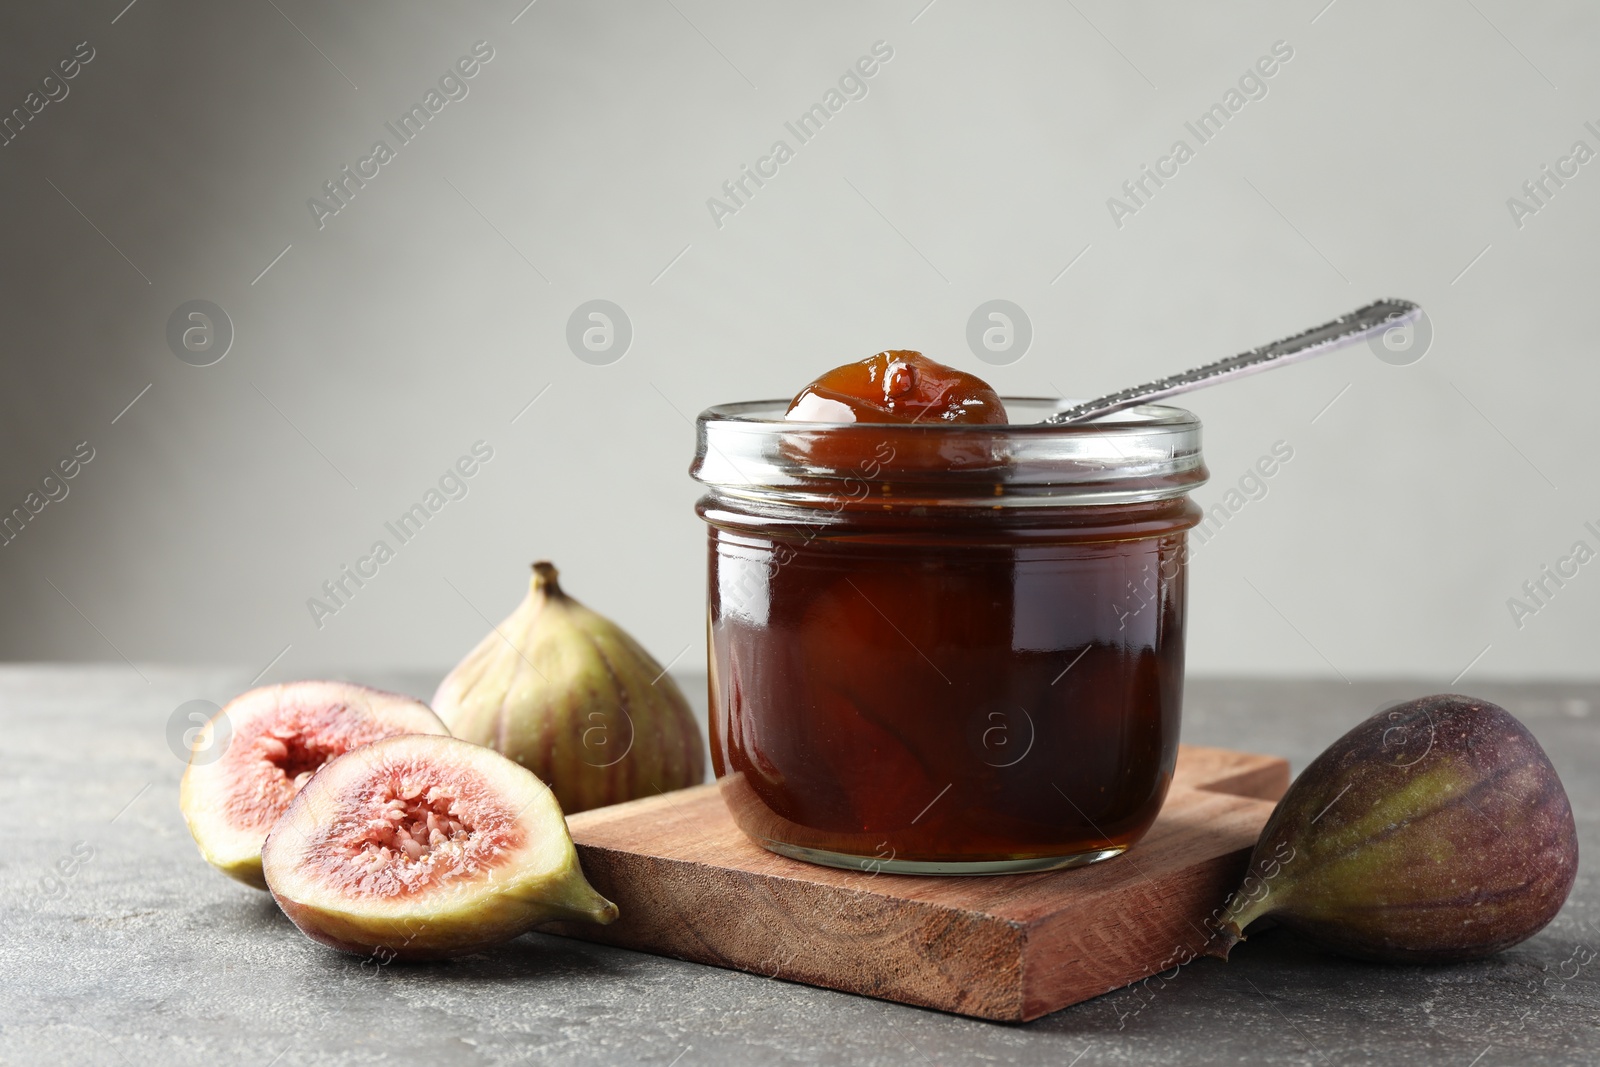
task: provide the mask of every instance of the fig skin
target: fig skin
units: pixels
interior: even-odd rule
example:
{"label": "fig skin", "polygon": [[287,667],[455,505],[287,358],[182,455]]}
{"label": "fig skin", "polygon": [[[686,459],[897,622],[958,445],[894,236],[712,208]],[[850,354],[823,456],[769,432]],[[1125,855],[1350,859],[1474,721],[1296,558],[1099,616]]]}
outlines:
{"label": "fig skin", "polygon": [[706,777],[701,735],[683,692],[652,656],[618,625],[565,594],[550,561],[534,562],[528,593],[515,611],[470,651],[439,685],[431,704],[452,735],[493,749],[523,765],[549,785],[566,813],[573,813],[700,784]]}
{"label": "fig skin", "polygon": [[[587,884],[560,807],[549,789],[532,773],[487,748],[444,736],[414,735],[390,738],[352,751],[327,764],[294,799],[263,847],[263,867],[269,888],[281,909],[307,937],[338,950],[379,960],[426,961],[472,954],[518,936],[539,924],[559,920],[607,924],[618,918],[618,908]],[[439,842],[414,860],[397,851],[375,867],[364,866],[365,853],[351,854],[351,846],[374,838],[372,817],[384,804],[373,788],[399,780],[419,781],[421,797],[436,786],[472,800],[451,810],[477,825],[451,843]],[[474,849],[470,837],[479,832],[490,837]]]}
{"label": "fig skin", "polygon": [[1482,958],[1517,944],[1543,928],[1561,909],[1576,878],[1578,846],[1571,805],[1553,766],[1531,733],[1511,714],[1490,702],[1466,696],[1442,693],[1381,710],[1341,737],[1305,769],[1278,804],[1252,854],[1243,887],[1234,895],[1207,953],[1224,959],[1252,921],[1267,915],[1321,947],[1347,956],[1384,962],[1441,963]]}
{"label": "fig skin", "polygon": [[[261,686],[234,697],[197,733],[180,787],[180,809],[203,858],[221,872],[255,889],[267,890],[261,863],[261,847],[271,828],[315,766],[304,762],[314,756],[326,761],[354,747],[390,736],[415,733],[446,734],[447,728],[426,704],[410,697],[345,682],[312,680]],[[293,741],[293,766],[284,745],[273,745],[275,728],[297,726],[283,741]],[[220,729],[225,729],[226,747],[218,757],[210,758]]]}

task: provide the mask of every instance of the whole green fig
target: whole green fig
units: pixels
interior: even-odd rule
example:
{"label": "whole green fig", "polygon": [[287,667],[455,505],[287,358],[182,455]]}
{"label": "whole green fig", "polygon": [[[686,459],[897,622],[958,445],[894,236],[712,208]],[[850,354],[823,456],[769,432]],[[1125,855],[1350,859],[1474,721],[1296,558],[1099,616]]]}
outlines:
{"label": "whole green fig", "polygon": [[440,684],[431,705],[455,737],[497,750],[535,773],[553,791],[566,815],[698,784],[705,778],[701,735],[684,694],[659,663],[619,626],[570,597],[559,585],[557,569],[548,561],[534,562],[528,592],[516,610],[480,641]]}
{"label": "whole green fig", "polygon": [[1380,711],[1344,735],[1308,766],[1281,799],[1254,849],[1244,882],[1221,917],[1208,953],[1224,958],[1253,921],[1268,915],[1323,948],[1359,958],[1396,962],[1449,962],[1486,956],[1527,939],[1557,914],[1576,879],[1578,847],[1571,805],[1554,768],[1536,740],[1516,718],[1493,703],[1460,695],[1435,695]]}

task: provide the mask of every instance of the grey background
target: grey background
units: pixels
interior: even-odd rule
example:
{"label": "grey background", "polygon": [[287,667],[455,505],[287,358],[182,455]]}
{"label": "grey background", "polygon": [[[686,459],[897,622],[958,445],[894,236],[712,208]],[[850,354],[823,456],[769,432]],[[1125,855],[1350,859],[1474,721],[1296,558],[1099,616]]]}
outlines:
{"label": "grey background", "polygon": [[[0,656],[16,659],[229,662],[260,678],[370,673],[389,665],[441,673],[519,599],[530,559],[555,559],[571,592],[623,622],[663,661],[703,656],[703,533],[693,511],[691,417],[709,403],[788,394],[825,367],[887,347],[920,347],[1013,393],[1093,394],[1252,346],[1386,294],[1421,300],[1436,332],[1425,359],[1392,367],[1363,348],[1194,397],[1215,481],[1197,495],[1210,506],[1280,439],[1295,455],[1194,560],[1190,668],[1198,673],[1411,676],[1437,688],[1495,676],[1595,677],[1600,562],[1591,563],[1519,630],[1505,602],[1600,520],[1592,464],[1592,296],[1600,163],[1589,164],[1519,229],[1505,202],[1600,120],[1595,68],[1600,12],[1576,2],[1308,0],[1294,3],[738,4],[690,0],[452,4],[99,0],[7,7],[0,15],[0,113],[10,109],[83,39],[97,56],[0,156],[0,302],[7,332],[0,434],[0,510],[9,511],[81,440],[96,456],[0,555]],[[319,231],[306,204],[480,39],[496,54],[455,101]],[[320,630],[305,604],[480,439],[495,458]],[[877,40],[895,49],[868,87],[720,229],[705,201],[759,156]],[[1252,101],[1120,230],[1107,204],[1279,40],[1295,53]],[[980,364],[964,343],[968,314],[991,298],[1017,302],[1034,326],[1031,351],[1007,367]],[[223,306],[237,333],[226,359],[194,368],[167,349],[167,316],[194,298]],[[568,315],[592,298],[622,305],[635,332],[625,357],[604,367],[579,361],[564,342]]]}

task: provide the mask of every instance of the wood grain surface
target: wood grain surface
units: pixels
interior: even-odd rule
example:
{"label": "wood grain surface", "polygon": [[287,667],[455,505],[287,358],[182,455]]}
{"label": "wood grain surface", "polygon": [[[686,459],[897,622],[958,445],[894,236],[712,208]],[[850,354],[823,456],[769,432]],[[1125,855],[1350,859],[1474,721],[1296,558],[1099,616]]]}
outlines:
{"label": "wood grain surface", "polygon": [[568,820],[586,875],[598,890],[619,905],[622,918],[608,927],[552,923],[548,932],[987,1019],[1025,1021],[1168,969],[1204,944],[1204,922],[1238,883],[1251,847],[1289,779],[1287,762],[1279,758],[1198,746],[1181,746],[1174,781],[1161,814],[1147,836],[1121,857],[1073,870],[989,877],[927,877],[840,870],[789,859],[757,847],[733,824],[714,783],[574,815]]}

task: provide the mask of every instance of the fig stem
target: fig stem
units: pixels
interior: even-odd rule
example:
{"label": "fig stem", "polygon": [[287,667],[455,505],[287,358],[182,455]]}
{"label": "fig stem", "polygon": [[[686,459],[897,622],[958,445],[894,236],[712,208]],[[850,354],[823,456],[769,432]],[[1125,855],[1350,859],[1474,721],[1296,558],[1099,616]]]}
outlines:
{"label": "fig stem", "polygon": [[565,595],[558,584],[558,569],[549,561],[542,560],[532,563],[532,587],[535,591],[550,596],[560,596]]}
{"label": "fig stem", "polygon": [[603,900],[602,904],[583,913],[585,918],[598,925],[607,925],[615,921],[620,916],[620,910],[616,904],[608,900]]}
{"label": "fig stem", "polygon": [[1241,941],[1246,940],[1240,927],[1236,922],[1228,921],[1220,926],[1200,954],[1227,961],[1232,948]]}
{"label": "fig stem", "polygon": [[1227,960],[1232,949],[1238,942],[1246,940],[1244,930],[1252,923],[1273,909],[1266,906],[1267,895],[1257,900],[1251,901],[1236,911],[1230,910],[1230,916],[1219,924],[1211,940],[1203,950],[1203,954]]}
{"label": "fig stem", "polygon": [[549,894],[543,901],[553,913],[549,921],[580,921],[603,925],[607,925],[615,921],[621,913],[617,905],[590,886],[584,877],[580,866],[574,857],[571,872],[566,881],[553,890],[546,889],[541,892]]}

